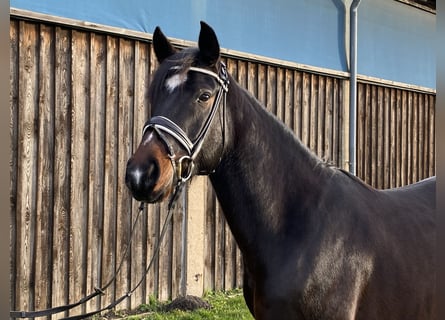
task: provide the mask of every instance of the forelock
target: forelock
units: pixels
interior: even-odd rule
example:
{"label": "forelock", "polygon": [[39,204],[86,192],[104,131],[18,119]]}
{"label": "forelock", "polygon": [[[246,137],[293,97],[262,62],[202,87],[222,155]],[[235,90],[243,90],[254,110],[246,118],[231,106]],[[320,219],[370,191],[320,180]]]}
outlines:
{"label": "forelock", "polygon": [[188,69],[196,62],[198,52],[197,48],[189,48],[181,51],[164,60],[162,64],[158,68],[155,73],[149,91],[150,100],[155,99],[156,94],[165,88],[168,92],[172,92],[186,81]]}

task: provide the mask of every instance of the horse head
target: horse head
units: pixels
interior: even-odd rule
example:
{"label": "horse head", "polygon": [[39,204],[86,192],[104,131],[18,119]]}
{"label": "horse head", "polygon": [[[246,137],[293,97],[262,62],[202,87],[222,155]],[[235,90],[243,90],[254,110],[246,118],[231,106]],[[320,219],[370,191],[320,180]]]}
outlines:
{"label": "horse head", "polygon": [[154,52],[160,64],[154,75],[149,91],[149,99],[151,107],[151,117],[144,126],[142,139],[136,151],[128,161],[126,172],[126,184],[135,199],[146,202],[158,202],[169,196],[177,185],[188,180],[193,174],[208,174],[217,166],[224,148],[225,122],[225,96],[228,90],[228,77],[225,66],[220,60],[220,47],[213,29],[205,23],[201,21],[201,29],[197,48],[190,48],[179,51],[176,50],[158,27],[154,30],[153,39]]}

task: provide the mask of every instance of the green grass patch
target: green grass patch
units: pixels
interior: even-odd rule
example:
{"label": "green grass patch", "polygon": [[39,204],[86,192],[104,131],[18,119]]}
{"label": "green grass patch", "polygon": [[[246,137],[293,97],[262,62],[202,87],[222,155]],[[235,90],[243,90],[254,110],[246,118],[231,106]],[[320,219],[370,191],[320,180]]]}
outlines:
{"label": "green grass patch", "polygon": [[137,309],[138,314],[133,315],[121,318],[119,319],[134,320],[168,320],[173,319],[178,320],[198,320],[205,319],[230,320],[234,319],[249,320],[254,320],[246,305],[241,289],[234,290],[223,292],[209,292],[204,295],[203,300],[207,301],[211,306],[211,309],[198,309],[194,311],[184,311],[176,310],[168,312],[163,311],[167,303],[163,303],[151,298],[149,304],[142,305]]}

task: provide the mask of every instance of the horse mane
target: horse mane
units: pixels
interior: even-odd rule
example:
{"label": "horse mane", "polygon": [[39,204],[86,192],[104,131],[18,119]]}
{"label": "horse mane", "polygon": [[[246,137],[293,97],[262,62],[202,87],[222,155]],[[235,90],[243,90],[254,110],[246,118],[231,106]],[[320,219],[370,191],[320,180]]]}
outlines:
{"label": "horse mane", "polygon": [[337,172],[341,173],[355,183],[356,183],[365,188],[371,191],[376,191],[376,189],[371,186],[367,184],[362,180],[358,177],[354,175],[348,171],[345,170],[337,167],[335,167],[336,171]]}
{"label": "horse mane", "polygon": [[237,86],[246,92],[251,104],[253,104],[265,111],[266,116],[270,118],[269,120],[277,125],[277,127],[281,127],[286,136],[288,136],[292,142],[297,144],[302,152],[307,156],[306,161],[310,161],[312,164],[312,168],[320,175],[324,175],[331,179],[341,174],[347,178],[351,182],[356,185],[359,185],[369,191],[376,191],[376,189],[367,184],[358,177],[334,164],[328,160],[321,158],[298,138],[294,132],[287,126],[274,114],[268,111],[263,104],[259,101],[248,91],[239,85]]}
{"label": "horse mane", "polygon": [[328,160],[324,159],[320,157],[306,145],[302,142],[300,138],[274,114],[268,111],[263,104],[259,101],[248,91],[244,88],[238,85],[242,89],[247,92],[251,102],[258,106],[265,111],[265,114],[269,117],[271,121],[275,123],[282,128],[286,135],[290,137],[293,142],[299,145],[308,158],[307,159],[312,162],[314,170],[319,172],[319,174],[324,174],[330,178],[334,178],[339,173],[345,176],[352,182],[361,186],[370,191],[376,191],[376,189],[371,186],[367,184],[358,177],[347,171],[339,167],[333,163]]}
{"label": "horse mane", "polygon": [[[276,129],[277,132],[282,132],[284,138],[287,139],[282,143],[291,149],[293,144],[295,144],[297,149],[301,150],[306,157],[305,161],[309,161],[313,169],[321,174],[325,174],[328,176],[334,176],[340,169],[334,164],[326,160],[321,158],[299,139],[295,133],[280,119],[274,114],[269,111],[262,102],[261,102],[250,92],[245,88],[239,85],[239,83],[231,79],[231,84],[236,82],[236,87],[241,91],[236,94],[236,103],[240,105],[245,105],[249,104],[255,112],[260,111],[261,114],[271,126]],[[232,86],[229,90],[233,90]]]}

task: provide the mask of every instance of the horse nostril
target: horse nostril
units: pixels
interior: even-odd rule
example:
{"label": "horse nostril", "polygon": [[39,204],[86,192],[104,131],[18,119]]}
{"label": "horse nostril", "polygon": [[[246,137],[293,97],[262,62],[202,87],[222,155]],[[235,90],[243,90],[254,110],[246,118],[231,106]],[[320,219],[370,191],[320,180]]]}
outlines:
{"label": "horse nostril", "polygon": [[155,185],[159,177],[159,167],[156,161],[153,160],[143,165],[139,165],[129,161],[127,167],[125,178],[125,182],[129,189],[133,192],[138,192],[145,193],[149,192],[151,188]]}
{"label": "horse nostril", "polygon": [[148,167],[146,171],[148,179],[150,179],[157,180],[159,176],[159,167],[155,161],[150,161],[148,165]]}

